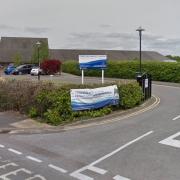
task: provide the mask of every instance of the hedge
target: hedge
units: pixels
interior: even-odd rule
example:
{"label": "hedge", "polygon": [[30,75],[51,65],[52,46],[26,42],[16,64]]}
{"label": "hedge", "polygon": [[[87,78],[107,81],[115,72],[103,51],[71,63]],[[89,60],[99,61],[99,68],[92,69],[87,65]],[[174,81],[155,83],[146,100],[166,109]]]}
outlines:
{"label": "hedge", "polygon": [[[141,103],[143,98],[141,89],[138,84],[134,82],[126,84],[117,84],[119,90],[120,98],[119,105],[116,107],[112,106],[103,108],[102,109],[83,111],[73,112],[71,108],[70,93],[70,89],[75,88],[75,89],[80,88],[93,88],[103,86],[93,85],[68,85],[58,86],[51,83],[45,83],[40,82],[38,83],[26,81],[8,80],[10,81],[0,81],[0,111],[9,110],[16,110],[27,114],[31,117],[35,117],[40,119],[44,122],[49,123],[53,125],[57,125],[61,124],[91,117],[96,117],[105,115],[110,113],[114,110],[131,108]],[[105,85],[110,85],[109,83]]]}
{"label": "hedge", "polygon": [[[142,71],[148,73],[152,75],[152,79],[156,81],[162,81],[180,83],[180,63],[164,62],[151,62],[147,61],[149,62],[143,62],[142,65]],[[108,61],[108,67],[105,71],[105,77],[119,78],[128,79],[134,79],[136,76],[136,74],[139,69],[139,62],[137,61]],[[74,61],[66,61],[68,62],[64,62],[62,69],[63,72],[79,75],[81,74],[79,67],[78,62]],[[88,76],[101,76],[101,71],[95,70],[85,70],[85,75]]]}

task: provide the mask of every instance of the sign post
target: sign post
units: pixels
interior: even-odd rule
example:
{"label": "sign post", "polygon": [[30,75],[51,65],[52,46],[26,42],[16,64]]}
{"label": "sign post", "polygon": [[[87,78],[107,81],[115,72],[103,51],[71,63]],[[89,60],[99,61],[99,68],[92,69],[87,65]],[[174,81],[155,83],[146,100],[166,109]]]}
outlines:
{"label": "sign post", "polygon": [[104,84],[104,69],[102,69],[102,84]]}
{"label": "sign post", "polygon": [[82,84],[84,84],[84,71],[85,70],[81,69],[82,79]]}

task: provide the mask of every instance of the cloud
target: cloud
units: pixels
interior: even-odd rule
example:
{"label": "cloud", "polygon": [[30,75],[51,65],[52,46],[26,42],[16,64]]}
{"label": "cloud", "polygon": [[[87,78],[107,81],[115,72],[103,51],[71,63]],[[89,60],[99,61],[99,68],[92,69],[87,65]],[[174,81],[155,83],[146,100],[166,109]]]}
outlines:
{"label": "cloud", "polygon": [[82,49],[80,48],[87,49],[119,49],[117,48],[126,49],[135,49],[137,46],[137,37],[131,34],[125,33],[106,33],[98,32],[94,33],[71,33],[68,39],[68,44],[65,46],[71,48],[75,48]]}
{"label": "cloud", "polygon": [[[93,32],[89,33],[84,32],[80,33],[71,33],[68,39],[68,42],[65,47],[68,48],[89,49],[100,49],[129,50],[139,50],[139,35],[136,33],[123,33],[115,32],[109,33]],[[167,54],[176,54],[180,48],[180,39],[164,38],[166,37],[150,34],[145,34],[145,32],[142,36],[142,50],[149,51],[156,51],[166,55]]]}
{"label": "cloud", "polygon": [[0,24],[0,30],[14,30],[19,28],[16,27],[3,24]]}
{"label": "cloud", "polygon": [[40,34],[47,33],[50,29],[51,28],[41,27],[27,27],[23,30],[26,32],[36,34]]}
{"label": "cloud", "polygon": [[113,26],[109,24],[102,24],[98,27],[105,29],[103,28],[111,28]]}

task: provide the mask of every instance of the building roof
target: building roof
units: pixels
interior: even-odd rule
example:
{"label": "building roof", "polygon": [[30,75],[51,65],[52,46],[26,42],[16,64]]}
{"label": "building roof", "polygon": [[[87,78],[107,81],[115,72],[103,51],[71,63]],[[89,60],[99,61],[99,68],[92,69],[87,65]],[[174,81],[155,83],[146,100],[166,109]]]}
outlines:
{"label": "building roof", "polygon": [[[139,51],[135,51],[119,50],[89,50],[83,49],[85,50],[69,49],[50,49],[50,54],[51,58],[59,59],[63,61],[70,60],[78,60],[78,55],[107,55],[109,60],[132,60],[139,59]],[[142,60],[164,61],[168,59],[168,58],[164,56],[157,52],[151,51],[142,51]]]}
{"label": "building roof", "polygon": [[[13,59],[18,52],[21,56],[23,62],[26,63],[30,62],[33,53],[33,49],[37,42],[38,41],[43,42],[48,44],[48,39],[46,38],[41,38],[21,37],[2,37],[0,43],[0,62],[3,63],[9,63],[14,61]],[[55,59],[59,59],[63,61],[72,60],[78,60],[78,55],[107,55],[109,60],[130,60],[139,59],[139,51],[116,50],[97,50],[77,49],[50,49],[49,52],[51,58]],[[161,61],[165,61],[169,60],[168,58],[164,56],[157,52],[151,51],[142,51],[142,60],[150,60]]]}

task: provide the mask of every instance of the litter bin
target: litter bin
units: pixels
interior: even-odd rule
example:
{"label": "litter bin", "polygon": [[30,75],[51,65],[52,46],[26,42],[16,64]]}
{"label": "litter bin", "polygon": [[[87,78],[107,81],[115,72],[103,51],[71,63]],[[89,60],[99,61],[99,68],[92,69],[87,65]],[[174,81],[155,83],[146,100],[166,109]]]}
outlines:
{"label": "litter bin", "polygon": [[152,88],[152,78],[150,74],[146,73],[141,73],[143,74],[137,73],[136,78],[136,79],[140,86],[141,86],[144,97],[144,101],[145,100],[149,98],[151,98]]}

